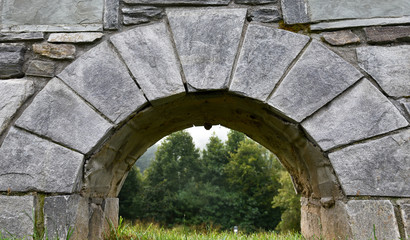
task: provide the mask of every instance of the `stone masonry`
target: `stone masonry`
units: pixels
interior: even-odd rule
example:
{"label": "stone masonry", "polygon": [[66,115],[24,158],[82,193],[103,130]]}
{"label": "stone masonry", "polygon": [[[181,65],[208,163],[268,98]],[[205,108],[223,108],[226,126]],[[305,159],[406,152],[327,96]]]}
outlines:
{"label": "stone masonry", "polygon": [[35,231],[42,232],[46,230],[49,237],[63,239],[73,229],[73,239],[101,239],[108,228],[107,219],[116,224],[118,220],[118,194],[130,168],[149,146],[168,134],[193,125],[220,124],[243,132],[275,153],[293,177],[295,189],[302,195],[302,233],[308,239],[371,239],[375,233],[378,239],[409,239],[410,230],[410,2],[406,0],[365,0],[361,1],[333,0],[80,0],[34,1],[2,0],[0,6],[0,231],[3,236],[27,237]]}

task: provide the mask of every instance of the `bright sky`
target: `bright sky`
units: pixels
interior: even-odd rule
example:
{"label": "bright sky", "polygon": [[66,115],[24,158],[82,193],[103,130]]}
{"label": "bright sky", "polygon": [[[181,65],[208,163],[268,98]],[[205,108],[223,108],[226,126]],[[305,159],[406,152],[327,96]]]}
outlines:
{"label": "bright sky", "polygon": [[204,149],[208,140],[212,135],[214,132],[224,143],[227,139],[227,134],[229,131],[229,129],[219,125],[214,125],[210,130],[206,130],[203,126],[198,127],[194,127],[186,129],[191,135],[193,138],[194,142],[197,148]]}

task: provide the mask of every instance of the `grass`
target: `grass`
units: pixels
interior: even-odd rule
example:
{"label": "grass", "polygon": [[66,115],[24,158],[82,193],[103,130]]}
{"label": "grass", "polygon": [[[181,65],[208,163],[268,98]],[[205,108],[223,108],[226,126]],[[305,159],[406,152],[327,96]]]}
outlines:
{"label": "grass", "polygon": [[199,229],[191,228],[184,226],[178,226],[171,228],[165,228],[153,223],[145,223],[137,222],[136,224],[130,225],[124,222],[122,218],[120,218],[120,225],[116,228],[110,224],[110,233],[105,236],[105,240],[212,240],[278,240],[300,240],[305,239],[300,233],[291,233],[281,234],[274,232],[260,232],[249,234],[240,232],[236,233],[225,231],[220,231],[213,229],[205,229],[207,228]]}

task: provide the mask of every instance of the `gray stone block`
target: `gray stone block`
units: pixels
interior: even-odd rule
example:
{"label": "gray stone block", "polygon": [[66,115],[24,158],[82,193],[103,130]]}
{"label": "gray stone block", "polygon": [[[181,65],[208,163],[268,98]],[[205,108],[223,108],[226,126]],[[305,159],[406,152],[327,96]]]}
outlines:
{"label": "gray stone block", "polygon": [[43,40],[44,38],[44,33],[40,32],[29,32],[27,33],[0,33],[0,41],[3,42],[26,41],[33,40]]}
{"label": "gray stone block", "polygon": [[336,54],[317,41],[313,41],[287,75],[269,100],[268,103],[283,113],[288,117],[300,122],[323,106],[354,83],[362,76],[359,71]]}
{"label": "gray stone block", "polygon": [[405,232],[405,239],[406,237],[409,238],[410,236],[410,203],[402,203],[401,202],[400,207],[402,218],[403,223]]}
{"label": "gray stone block", "polygon": [[104,223],[104,232],[106,232],[110,230],[109,222],[112,223],[115,228],[118,227],[119,209],[119,198],[106,198],[103,203],[102,210],[103,208],[105,218],[106,220]]}
{"label": "gray stone block", "polygon": [[46,86],[36,97],[31,104],[17,121],[16,124],[21,127],[32,131],[40,135],[50,138],[59,143],[78,150],[83,153],[89,152],[103,137],[112,127],[106,120],[99,115],[91,108],[79,97],[58,79],[53,78]]}
{"label": "gray stone block", "polygon": [[75,57],[76,49],[74,45],[70,44],[59,44],[44,43],[40,44],[33,44],[33,52],[53,59],[74,59]]}
{"label": "gray stone block", "polygon": [[101,24],[102,22],[103,5],[101,0],[91,0],[87,1],[77,0],[58,0],[54,1],[42,0],[27,0],[23,1],[15,0],[3,0],[0,18],[2,25],[22,25],[26,24],[35,25],[54,25],[65,24],[69,25],[74,24]]}
{"label": "gray stone block", "polygon": [[0,28],[0,32],[84,32],[96,31],[100,31],[104,30],[102,24],[70,24],[68,25],[62,24],[58,25],[17,25],[7,26],[3,25],[1,30]]}
{"label": "gray stone block", "polygon": [[332,148],[392,131],[409,125],[408,123],[395,106],[374,86],[366,79],[363,79],[359,83],[336,98],[327,106],[321,109],[311,117],[302,122],[303,127],[323,150],[328,150]]}
{"label": "gray stone block", "polygon": [[35,206],[35,196],[8,196],[0,195],[0,232],[2,235],[2,237],[11,237],[8,233],[12,234],[15,237],[23,238],[33,234],[34,228],[34,224],[32,218],[32,213]]}
{"label": "gray stone block", "polygon": [[105,34],[102,33],[89,32],[85,32],[81,33],[51,33],[47,41],[49,42],[56,43],[88,43],[96,41],[98,39],[103,38],[101,37]]}
{"label": "gray stone block", "polygon": [[330,32],[326,32],[322,34],[322,40],[327,43],[334,46],[341,46],[349,44],[360,43],[360,38],[350,30],[342,30],[344,31]]}
{"label": "gray stone block", "polygon": [[246,96],[265,101],[289,66],[303,48],[309,42],[309,37],[282,30],[256,25],[249,25],[244,42],[230,88],[230,90]]}
{"label": "gray stone block", "polygon": [[306,0],[281,0],[281,4],[283,16],[285,23],[288,24],[306,23],[310,21]]}
{"label": "gray stone block", "polygon": [[403,16],[405,17],[389,18],[380,18],[362,19],[358,19],[346,20],[327,22],[323,22],[315,24],[311,24],[309,28],[313,31],[316,31],[347,28],[360,27],[364,27],[377,25],[380,26],[386,25],[403,24],[410,23],[410,16]]}
{"label": "gray stone block", "polygon": [[379,27],[381,26],[377,27],[370,27],[364,28],[365,33],[366,37],[368,43],[377,43],[375,44],[384,43],[389,43],[397,41],[410,41],[410,26],[385,26]]}
{"label": "gray stone block", "polygon": [[249,22],[250,21],[260,22],[267,23],[277,22],[282,19],[280,11],[275,7],[259,7],[261,8],[254,9],[248,12],[247,18]]}
{"label": "gray stone block", "polygon": [[54,77],[55,65],[55,63],[53,62],[49,62],[37,60],[32,60],[31,62],[30,60],[28,67],[26,71],[26,75],[31,76],[50,77]]}
{"label": "gray stone block", "polygon": [[0,79],[5,78],[21,77],[25,75],[24,74],[22,70],[22,68],[24,61],[24,55],[26,50],[27,49],[23,46],[8,44],[0,44]]}
{"label": "gray stone block", "polygon": [[111,30],[115,30],[119,28],[119,8],[120,0],[104,0],[104,29]]}
{"label": "gray stone block", "polygon": [[234,0],[235,3],[240,4],[256,5],[263,4],[276,3],[279,1],[277,0]]}
{"label": "gray stone block", "polygon": [[31,191],[36,191],[56,193],[71,193],[77,188],[78,180],[80,176],[83,163],[83,155],[18,129],[12,128],[8,134],[3,144],[0,149],[0,178],[0,191],[8,191],[8,190],[20,192]]}
{"label": "gray stone block", "polygon": [[328,20],[347,19],[367,18],[386,17],[398,17],[410,15],[410,2],[406,0],[392,0],[388,1],[382,0],[363,0],[359,1],[343,0],[308,0],[309,8],[312,21]]}
{"label": "gray stone block", "polygon": [[14,79],[8,80],[0,81],[0,135],[7,128],[11,120],[17,111],[23,104],[27,99],[29,97],[34,93],[34,87],[33,82],[28,80],[22,79]]}
{"label": "gray stone block", "polygon": [[140,4],[159,5],[228,5],[230,1],[231,0],[123,0],[125,3],[130,4]]}
{"label": "gray stone block", "polygon": [[374,235],[373,230],[375,230],[375,234],[378,239],[382,239],[386,240],[393,239],[400,239],[399,231],[396,219],[394,214],[394,210],[393,206],[390,201],[386,200],[352,200],[347,203],[346,207],[350,219],[350,223],[353,235],[355,239],[373,239]]}
{"label": "gray stone block", "polygon": [[44,203],[44,223],[47,231],[46,233],[49,239],[67,239],[67,235],[72,231],[72,235],[70,239],[88,239],[89,230],[88,227],[88,223],[90,216],[88,202],[88,200],[78,195],[65,195],[63,196],[58,196],[46,197]]}
{"label": "gray stone block", "polygon": [[112,121],[116,123],[123,121],[127,117],[147,102],[145,98],[134,81],[129,74],[127,68],[121,61],[114,51],[107,42],[103,42],[87,52],[66,68],[58,76],[81,96],[94,106]]}
{"label": "gray stone block", "polygon": [[406,130],[399,133],[368,142],[355,145],[345,148],[329,154],[330,160],[340,181],[342,188],[347,195],[354,196],[358,195],[373,196],[410,197],[410,130]]}
{"label": "gray stone block", "polygon": [[138,27],[111,37],[111,40],[122,56],[136,80],[142,89],[149,101],[154,101],[174,95],[185,93],[183,83],[180,72],[180,68],[171,42],[168,30],[166,28],[165,23],[161,22],[153,25]]}
{"label": "gray stone block", "polygon": [[163,17],[164,13],[163,9],[151,6],[134,6],[130,7],[123,7],[121,10],[123,14],[123,21],[124,25],[128,25],[146,23],[157,20],[161,19]]}
{"label": "gray stone block", "polygon": [[356,49],[359,65],[374,78],[385,92],[391,96],[398,97],[410,97],[410,46],[403,45],[405,46],[387,47],[362,47]]}
{"label": "gray stone block", "polygon": [[194,90],[209,90],[226,89],[229,81],[236,53],[237,53],[241,35],[246,15],[246,9],[220,9],[180,10],[168,9],[167,13],[170,24],[189,89]]}

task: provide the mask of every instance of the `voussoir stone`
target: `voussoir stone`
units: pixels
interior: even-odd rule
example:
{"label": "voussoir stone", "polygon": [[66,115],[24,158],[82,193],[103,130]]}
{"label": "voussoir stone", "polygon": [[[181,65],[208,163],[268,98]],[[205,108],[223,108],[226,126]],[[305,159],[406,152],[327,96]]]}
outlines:
{"label": "voussoir stone", "polygon": [[396,97],[406,97],[410,96],[410,46],[404,45],[403,46],[389,47],[381,47],[377,46],[363,47],[356,49],[360,67],[370,74],[378,83],[381,87],[388,95]]}
{"label": "voussoir stone", "polygon": [[410,130],[406,130],[400,133],[388,136],[372,141],[351,146],[329,154],[330,160],[341,183],[341,185],[347,195],[355,196],[356,195],[379,196],[404,197],[410,197]]}
{"label": "voussoir stone", "polygon": [[317,41],[313,41],[287,75],[268,101],[269,104],[277,109],[288,117],[300,122],[323,106],[358,80],[362,75],[357,69],[333,52]]}
{"label": "voussoir stone", "polygon": [[24,71],[23,73],[22,68],[24,61],[24,56],[26,49],[24,46],[9,44],[0,44],[0,79],[5,78],[21,77],[24,76]]}
{"label": "voussoir stone", "polygon": [[366,38],[368,43],[377,43],[375,44],[388,43],[398,41],[410,41],[410,26],[379,26],[377,27],[370,27],[364,28],[365,34],[366,34]]}
{"label": "voussoir stone", "polygon": [[31,62],[30,60],[28,67],[26,71],[26,75],[31,76],[50,77],[54,77],[55,65],[55,63],[53,62],[44,61],[36,60],[32,60]]}
{"label": "voussoir stone", "polygon": [[322,34],[322,40],[331,45],[336,46],[341,46],[349,44],[360,43],[360,38],[350,30],[342,30],[344,31],[331,32],[327,32]]}
{"label": "voussoir stone", "polygon": [[44,223],[47,235],[50,239],[68,239],[67,234],[72,232],[70,239],[88,239],[89,230],[88,223],[90,217],[88,200],[78,195],[64,195],[62,196],[56,196],[46,197],[44,201]]}
{"label": "voussoir stone", "polygon": [[227,88],[236,54],[238,50],[241,35],[246,15],[246,9],[221,9],[179,10],[169,9],[167,13],[172,32],[175,40],[176,46],[183,68],[189,90],[193,91],[202,90],[214,90]]}
{"label": "voussoir stone", "polygon": [[3,144],[0,149],[0,178],[0,191],[6,191],[8,190],[22,192],[35,190],[43,192],[48,192],[69,193],[74,191],[83,165],[83,155],[77,152],[68,149],[44,139],[38,137],[25,131],[14,128],[12,128],[8,134]]}
{"label": "voussoir stone", "polygon": [[396,219],[394,212],[394,208],[391,202],[387,200],[350,200],[346,205],[347,212],[349,216],[350,222],[350,226],[352,230],[352,234],[355,239],[373,239],[375,233],[377,239],[400,239],[399,231]]}
{"label": "voussoir stone", "polygon": [[368,138],[395,130],[407,126],[408,122],[400,113],[398,109],[372,84],[367,79],[363,79],[357,84],[339,96],[301,124],[304,128],[323,150],[328,150],[334,147],[347,144],[356,141]]}
{"label": "voussoir stone", "polygon": [[168,30],[163,22],[146,26],[138,27],[111,37],[112,42],[122,56],[136,80],[149,100],[154,101],[174,95],[185,93],[183,82],[181,77],[179,64],[172,45]]}
{"label": "voussoir stone", "polygon": [[54,59],[74,59],[75,57],[76,49],[74,45],[70,44],[59,44],[44,43],[40,44],[33,44],[33,50],[34,52],[47,57]]}
{"label": "voussoir stone", "polygon": [[127,68],[121,61],[114,51],[107,42],[103,42],[85,53],[73,63],[64,69],[58,76],[81,96],[94,106],[112,121],[117,123],[123,120],[146,103],[146,99],[128,72]]}
{"label": "voussoir stone", "polygon": [[130,4],[136,4],[165,5],[228,5],[230,1],[231,0],[123,0],[125,3]]}
{"label": "voussoir stone", "polygon": [[47,41],[49,42],[56,43],[86,43],[93,42],[98,39],[102,38],[103,34],[103,33],[87,32],[85,32],[81,33],[51,33]]}
{"label": "voussoir stone", "polygon": [[38,134],[52,139],[57,142],[69,147],[76,149],[83,153],[89,152],[102,138],[113,126],[97,113],[63,83],[58,78],[53,78],[37,96],[31,104],[15,123],[22,128],[32,131]]}
{"label": "voussoir stone", "polygon": [[[33,234],[34,227],[34,223],[31,219],[33,210],[35,206],[35,196],[8,196],[0,195],[0,233],[3,237],[17,237],[22,238],[27,236]],[[11,236],[9,234],[9,233],[13,235]]]}
{"label": "voussoir stone", "polygon": [[123,21],[124,25],[128,25],[137,24],[147,23],[151,21],[158,20],[162,18],[164,14],[164,12],[162,8],[160,8],[152,6],[132,6],[130,7],[123,7],[121,10],[123,14]]}
{"label": "voussoir stone", "polygon": [[289,66],[303,48],[309,42],[309,37],[278,29],[263,26],[253,25],[249,25],[244,42],[230,88],[230,91],[236,92],[246,96],[265,101]]}
{"label": "voussoir stone", "polygon": [[5,130],[13,117],[17,111],[23,104],[27,99],[29,97],[34,93],[34,87],[33,82],[28,80],[22,79],[14,79],[8,80],[0,81],[0,134]]}

